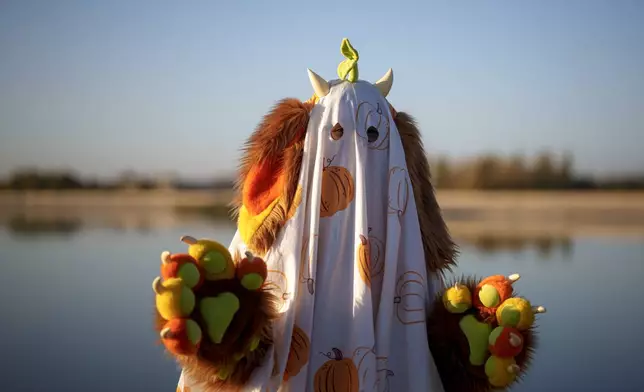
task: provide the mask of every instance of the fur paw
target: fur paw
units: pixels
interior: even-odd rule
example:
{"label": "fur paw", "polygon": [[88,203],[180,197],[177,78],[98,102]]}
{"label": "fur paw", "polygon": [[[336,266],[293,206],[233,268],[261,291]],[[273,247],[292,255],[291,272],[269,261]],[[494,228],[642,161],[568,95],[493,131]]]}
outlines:
{"label": "fur paw", "polygon": [[155,280],[157,329],[166,348],[195,382],[204,383],[215,388],[234,387],[241,386],[247,381],[255,367],[260,365],[267,350],[272,343],[271,321],[277,317],[278,299],[265,285],[267,269],[263,260],[249,253],[242,259],[239,254],[231,255],[226,247],[215,241],[184,236],[180,240],[189,245],[187,254],[171,254],[167,251],[162,254],[161,277]]}
{"label": "fur paw", "polygon": [[536,313],[545,313],[543,306],[532,306],[527,299],[515,295],[513,285],[519,278],[518,273],[507,277],[500,275],[491,276],[479,281],[473,278],[464,278],[455,282],[437,297],[428,320],[428,339],[446,392],[466,390],[471,391],[489,391],[493,389],[506,388],[515,382],[527,368],[536,345],[536,340],[533,332]]}

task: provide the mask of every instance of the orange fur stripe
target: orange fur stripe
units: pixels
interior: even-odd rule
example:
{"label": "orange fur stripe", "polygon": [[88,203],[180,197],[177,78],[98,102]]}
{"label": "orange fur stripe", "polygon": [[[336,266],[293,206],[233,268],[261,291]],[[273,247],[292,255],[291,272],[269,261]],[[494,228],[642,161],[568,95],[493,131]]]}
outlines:
{"label": "orange fur stripe", "polygon": [[268,159],[253,166],[252,166],[246,178],[242,193],[243,204],[251,215],[257,215],[266,209],[275,199],[279,197],[284,185],[284,177],[282,171],[282,163],[276,160]]}

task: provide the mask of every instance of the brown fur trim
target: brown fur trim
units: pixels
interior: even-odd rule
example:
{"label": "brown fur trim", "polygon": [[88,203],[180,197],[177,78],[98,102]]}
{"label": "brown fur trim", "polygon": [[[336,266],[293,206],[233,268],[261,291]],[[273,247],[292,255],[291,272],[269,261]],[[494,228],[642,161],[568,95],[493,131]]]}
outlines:
{"label": "brown fur trim", "polygon": [[[469,361],[469,347],[467,339],[461,331],[459,324],[462,317],[467,314],[472,314],[482,321],[483,318],[474,307],[463,314],[454,314],[447,311],[442,303],[442,293],[438,293],[434,300],[430,314],[427,320],[427,330],[429,346],[444,388],[445,392],[459,392],[463,391],[480,392],[489,392],[496,389],[489,383],[483,366],[472,366]],[[524,341],[524,350],[514,358],[521,370],[515,382],[520,382],[522,377],[527,372],[535,350],[538,344],[535,327],[533,326],[525,331],[521,331]],[[466,276],[449,283],[447,287],[453,286],[456,281],[468,287],[471,293],[475,292],[476,287],[480,280],[476,277]],[[494,327],[498,326],[496,318],[492,317],[485,320]],[[516,297],[516,292],[511,296]]]}
{"label": "brown fur trim", "polygon": [[394,120],[400,134],[406,158],[407,167],[410,176],[418,214],[427,268],[430,273],[439,273],[442,277],[446,271],[451,271],[452,266],[456,264],[456,257],[458,252],[444,221],[431,182],[431,177],[429,163],[424,149],[421,135],[414,119],[409,115],[403,112],[398,112]]}
{"label": "brown fur trim", "polygon": [[242,204],[242,195],[244,183],[249,172],[254,163],[273,158],[281,163],[281,175],[285,176],[279,202],[271,212],[269,216],[257,231],[247,247],[259,255],[264,255],[275,239],[287,218],[287,213],[293,204],[299,180],[304,144],[304,140],[310,112],[314,106],[313,102],[302,102],[296,99],[289,98],[278,102],[264,118],[255,131],[246,142],[235,186],[236,196],[233,202],[234,216],[238,216],[238,211]]}
{"label": "brown fur trim", "polygon": [[[248,381],[254,369],[261,365],[265,358],[267,351],[273,343],[272,332],[272,323],[278,316],[279,299],[269,287],[256,291],[247,291],[236,278],[231,280],[207,281],[195,291],[196,303],[195,309],[190,317],[202,327],[202,341],[195,356],[176,356],[175,358],[190,379],[204,388],[206,392],[217,391],[236,391]],[[235,315],[220,344],[211,343],[205,328],[205,324],[199,310],[199,302],[202,298],[214,296],[226,291],[231,292],[240,299],[240,309]],[[166,321],[160,317],[155,306],[155,329],[159,332],[163,329]],[[217,377],[221,368],[230,369],[229,377],[223,381]],[[249,350],[253,337],[260,337],[259,345],[254,351]],[[236,252],[234,259],[236,264],[240,262],[241,256]],[[241,353],[245,356],[239,360],[234,360],[234,356]]]}
{"label": "brown fur trim", "polygon": [[[280,200],[256,231],[247,245],[247,248],[255,254],[261,255],[265,255],[276,239],[286,220],[287,214],[287,210],[282,200]],[[296,178],[291,180],[297,182]]]}

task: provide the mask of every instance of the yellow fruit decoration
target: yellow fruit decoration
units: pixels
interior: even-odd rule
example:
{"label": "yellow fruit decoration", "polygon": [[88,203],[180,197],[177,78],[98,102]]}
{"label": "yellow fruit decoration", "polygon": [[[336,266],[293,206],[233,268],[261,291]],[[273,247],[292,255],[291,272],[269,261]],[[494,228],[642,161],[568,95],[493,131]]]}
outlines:
{"label": "yellow fruit decoration", "polygon": [[462,313],[469,309],[472,305],[472,300],[470,291],[467,286],[463,285],[459,283],[455,283],[455,285],[446,290],[443,296],[443,303],[446,309],[451,313]]}
{"label": "yellow fruit decoration", "polygon": [[189,245],[188,252],[193,258],[195,258],[205,271],[205,279],[213,281],[219,280],[232,279],[235,275],[235,266],[231,255],[227,248],[221,244],[215,241],[204,239],[198,240],[190,236],[182,236],[181,241]]}
{"label": "yellow fruit decoration", "polygon": [[545,313],[546,309],[542,306],[538,306],[532,307],[529,301],[520,297],[514,297],[508,299],[501,304],[496,311],[496,316],[498,323],[502,326],[515,328],[521,331],[527,330],[534,322],[535,314],[540,313]]}
{"label": "yellow fruit decoration", "polygon": [[163,319],[168,320],[178,318],[187,317],[193,310],[195,306],[195,297],[193,292],[183,282],[180,278],[173,278],[161,283],[161,278],[157,277],[154,281],[152,286],[156,296],[156,308]]}
{"label": "yellow fruit decoration", "polygon": [[485,364],[485,372],[491,385],[497,388],[503,388],[508,386],[515,381],[520,370],[513,357],[502,358],[495,356],[490,356]]}

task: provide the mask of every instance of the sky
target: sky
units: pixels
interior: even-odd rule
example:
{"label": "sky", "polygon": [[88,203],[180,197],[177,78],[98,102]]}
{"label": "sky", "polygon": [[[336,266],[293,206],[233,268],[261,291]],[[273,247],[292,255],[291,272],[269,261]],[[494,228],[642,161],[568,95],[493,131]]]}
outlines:
{"label": "sky", "polygon": [[192,178],[226,177],[235,171],[243,142],[275,102],[288,96],[305,100],[313,94],[305,69],[310,68],[327,79],[337,79],[341,38],[348,37],[360,54],[360,78],[375,82],[391,67],[396,78],[388,99],[398,111],[408,112],[419,120],[426,147],[431,155],[446,154],[458,158],[490,152],[533,155],[544,149],[573,152],[577,171],[602,175],[625,171],[644,171],[644,0],[446,1],[188,1],[59,1],[0,0],[0,177],[18,168],[71,169],[84,176],[111,176],[128,169],[151,174],[173,173]]}

